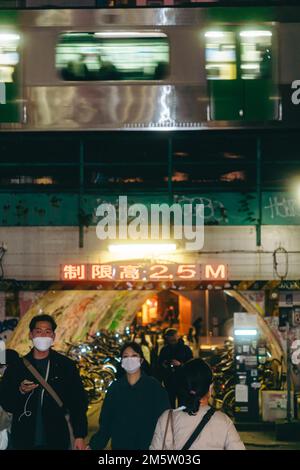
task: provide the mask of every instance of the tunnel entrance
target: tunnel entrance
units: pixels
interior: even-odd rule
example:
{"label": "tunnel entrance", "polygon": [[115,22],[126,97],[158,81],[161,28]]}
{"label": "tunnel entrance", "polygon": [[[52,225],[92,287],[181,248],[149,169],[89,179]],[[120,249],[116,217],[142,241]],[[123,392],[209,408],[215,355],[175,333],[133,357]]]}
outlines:
{"label": "tunnel entrance", "polygon": [[232,323],[233,313],[237,311],[247,311],[248,305],[243,305],[237,297],[238,293],[232,290],[210,288],[196,289],[194,285],[189,286],[189,283],[177,283],[175,289],[164,285],[157,285],[147,291],[131,285],[124,285],[111,289],[88,289],[83,290],[75,289],[57,289],[57,284],[50,290],[36,292],[36,298],[23,314],[9,344],[21,354],[28,352],[30,345],[28,338],[28,325],[32,317],[42,312],[52,315],[58,324],[56,340],[56,348],[62,351],[66,350],[66,344],[84,340],[88,334],[94,334],[101,328],[111,331],[122,331],[126,326],[135,325],[154,327],[158,326],[162,330],[171,326],[176,327],[182,336],[188,335],[191,328],[197,319],[201,318],[201,342],[203,346],[209,347],[223,343],[232,333]]}

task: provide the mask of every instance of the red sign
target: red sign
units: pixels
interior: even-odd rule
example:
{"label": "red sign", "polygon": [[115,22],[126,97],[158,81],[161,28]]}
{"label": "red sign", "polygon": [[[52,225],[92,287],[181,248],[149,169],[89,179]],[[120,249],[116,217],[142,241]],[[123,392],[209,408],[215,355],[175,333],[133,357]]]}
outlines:
{"label": "red sign", "polygon": [[63,265],[62,270],[62,274],[61,276],[62,280],[72,281],[77,280],[86,280],[87,278],[87,265],[83,264],[77,265],[79,264],[71,264],[73,265],[67,264],[69,265]]}
{"label": "red sign", "polygon": [[195,264],[153,264],[149,265],[140,263],[125,264],[112,264],[74,264],[63,265],[61,269],[61,280],[68,281],[84,280],[87,281],[151,281],[155,282],[160,281],[190,281],[205,280],[209,281],[218,280],[226,280],[228,276],[227,266],[223,264],[209,264],[205,265]]}
{"label": "red sign", "polygon": [[217,264],[219,265],[213,264],[208,264],[203,266],[203,272],[204,270],[202,277],[203,280],[226,280],[228,275],[227,270],[227,266],[223,264]]}

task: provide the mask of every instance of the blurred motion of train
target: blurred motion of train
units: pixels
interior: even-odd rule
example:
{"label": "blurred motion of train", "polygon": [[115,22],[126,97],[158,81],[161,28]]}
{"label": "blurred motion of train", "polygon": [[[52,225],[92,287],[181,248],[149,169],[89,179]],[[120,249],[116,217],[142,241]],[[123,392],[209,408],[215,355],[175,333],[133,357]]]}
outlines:
{"label": "blurred motion of train", "polygon": [[297,91],[297,81],[300,77],[300,7],[267,7],[214,8],[208,7],[199,8],[122,9],[38,10],[0,11],[0,130],[123,130],[191,129],[258,126],[275,127],[300,125],[300,107],[292,97]]}

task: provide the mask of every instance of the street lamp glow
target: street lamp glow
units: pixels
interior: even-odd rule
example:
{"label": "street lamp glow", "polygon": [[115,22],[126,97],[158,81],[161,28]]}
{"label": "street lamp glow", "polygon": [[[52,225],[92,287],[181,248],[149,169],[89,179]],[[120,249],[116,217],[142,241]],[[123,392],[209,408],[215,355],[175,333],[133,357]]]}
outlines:
{"label": "street lamp glow", "polygon": [[138,258],[152,255],[163,254],[167,254],[176,251],[176,244],[110,244],[108,247],[109,252],[113,254],[118,255]]}
{"label": "street lamp glow", "polygon": [[234,335],[237,336],[256,336],[257,334],[257,330],[255,329],[238,329],[234,330]]}

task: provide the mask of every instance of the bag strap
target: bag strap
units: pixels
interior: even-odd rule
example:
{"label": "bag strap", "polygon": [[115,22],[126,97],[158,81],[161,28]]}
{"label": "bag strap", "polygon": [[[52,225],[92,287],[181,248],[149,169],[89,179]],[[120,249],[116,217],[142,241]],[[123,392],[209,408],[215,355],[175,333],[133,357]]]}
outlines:
{"label": "bag strap", "polygon": [[166,445],[166,440],[170,424],[171,426],[172,440],[173,450],[175,445],[174,440],[174,418],[173,409],[170,409],[168,413],[168,415],[165,429],[163,441],[162,450],[164,450]]}
{"label": "bag strap", "polygon": [[174,450],[175,448],[175,441],[174,424],[174,413],[172,409],[171,411],[171,426],[172,440],[172,444]]}
{"label": "bag strap", "polygon": [[200,434],[203,429],[209,421],[215,412],[216,411],[214,408],[210,408],[206,413],[194,431],[181,450],[187,450],[189,449]]}
{"label": "bag strap", "polygon": [[[40,384],[49,394],[61,409],[63,409],[64,405],[62,401],[58,395],[55,391],[41,375],[37,370],[26,358],[22,358],[23,362],[26,367],[37,380]],[[69,414],[66,410],[64,414],[68,429],[70,441],[70,448],[73,449],[74,445],[75,438],[71,421],[71,419]]]}
{"label": "bag strap", "polygon": [[165,430],[164,435],[162,449],[164,450],[165,448],[166,440],[167,432],[168,434],[169,425],[172,413],[172,409],[170,409],[168,413],[168,414]]}
{"label": "bag strap", "polygon": [[60,408],[61,408],[65,407],[62,401],[55,391],[49,384],[41,375],[33,365],[25,358],[22,358],[23,362],[26,367],[37,380],[40,384],[49,394],[54,400]]}

